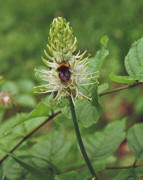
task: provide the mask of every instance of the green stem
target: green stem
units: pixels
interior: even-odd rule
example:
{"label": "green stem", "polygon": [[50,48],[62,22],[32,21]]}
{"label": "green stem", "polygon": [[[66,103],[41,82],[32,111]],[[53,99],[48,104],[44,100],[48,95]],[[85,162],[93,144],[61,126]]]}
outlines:
{"label": "green stem", "polygon": [[136,158],[133,164],[133,168],[136,168],[137,160]]}
{"label": "green stem", "polygon": [[102,96],[110,94],[123,90],[135,87],[139,85],[143,85],[143,82],[136,82],[136,83],[129,85],[123,86],[118,88],[114,88],[116,89],[110,90],[99,94],[97,95]]}
{"label": "green stem", "polygon": [[98,179],[93,168],[91,163],[86,152],[82,139],[80,133],[79,126],[78,126],[76,114],[74,104],[72,99],[70,95],[69,97],[69,101],[71,110],[72,116],[73,121],[76,134],[80,149],[84,159],[87,165],[92,176],[93,180],[98,180]]}

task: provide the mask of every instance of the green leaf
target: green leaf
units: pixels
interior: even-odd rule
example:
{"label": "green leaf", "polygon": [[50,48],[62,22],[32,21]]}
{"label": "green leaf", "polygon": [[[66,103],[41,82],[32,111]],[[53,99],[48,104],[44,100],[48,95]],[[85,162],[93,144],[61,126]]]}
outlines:
{"label": "green leaf", "polygon": [[120,76],[116,75],[112,72],[109,76],[110,79],[115,82],[122,83],[132,84],[136,82],[134,78],[129,76]]}
{"label": "green leaf", "polygon": [[[136,176],[135,169],[131,168],[129,169],[115,170],[114,169],[114,173],[117,174],[112,178],[110,179],[115,180],[136,180]],[[113,173],[112,172],[113,170],[111,172],[111,176]]]}
{"label": "green leaf", "polygon": [[86,136],[88,137],[84,137],[84,143],[89,154],[92,159],[96,160],[100,160],[105,158],[113,154],[117,149],[123,140],[124,140],[125,136],[125,126],[126,122],[125,119],[119,121],[111,123],[104,129],[100,132],[97,132],[91,136],[91,135]]}
{"label": "green leaf", "polygon": [[137,167],[136,169],[135,167],[135,171],[137,178],[142,177],[143,177],[143,167]]}
{"label": "green leaf", "polygon": [[136,73],[137,73],[136,77],[137,75],[137,80],[141,81],[142,83],[143,81],[143,65],[139,67]]}
{"label": "green leaf", "polygon": [[104,62],[105,58],[109,55],[109,52],[103,45],[100,50],[97,51],[95,56],[94,57],[89,59],[89,67],[88,65],[89,72],[96,72],[100,70]]}
{"label": "green leaf", "polygon": [[75,107],[77,115],[78,122],[79,121],[82,125],[83,127],[87,128],[96,123],[100,117],[102,113],[102,108],[98,101],[97,88],[97,86],[95,86],[95,87],[91,89],[92,96],[92,100],[90,102],[86,99],[81,99],[77,101]]}
{"label": "green leaf", "polygon": [[44,117],[45,115],[45,117],[49,115],[51,111],[50,104],[48,104],[44,101],[46,100],[42,100],[31,113],[30,112],[26,119],[29,119],[37,117],[42,117],[40,116]]}
{"label": "green leaf", "polygon": [[5,161],[3,163],[3,176],[7,176],[5,177],[9,179],[15,179],[13,180],[18,179],[23,176],[24,176],[26,172],[23,167],[22,167],[17,163],[10,157]]}
{"label": "green leaf", "polygon": [[134,78],[135,80],[139,80],[142,79],[143,81],[143,69],[142,71],[143,65],[143,38],[140,39],[133,43],[126,57],[125,58],[125,66],[127,71],[129,75],[130,76]]}
{"label": "green leaf", "polygon": [[127,137],[128,144],[131,151],[135,156],[137,160],[138,159],[143,158],[143,123],[140,123],[133,126],[133,127],[129,129]]}
{"label": "green leaf", "polygon": [[86,180],[90,178],[91,177],[89,173],[89,170],[83,170],[85,171],[82,170],[80,171],[73,171],[61,174],[56,176],[55,179],[56,180]]}
{"label": "green leaf", "polygon": [[107,83],[102,83],[104,84],[100,84],[98,87],[98,94],[103,92],[109,88],[109,84]]}
{"label": "green leaf", "polygon": [[16,125],[20,124],[26,121],[27,120],[34,118],[41,117],[48,117],[51,112],[50,104],[46,103],[45,100],[42,100],[35,108],[34,110],[24,117],[19,119],[19,121]]}
{"label": "green leaf", "polygon": [[71,146],[71,142],[66,138],[65,139],[65,135],[63,127],[56,124],[54,124],[54,128],[53,126],[52,131],[45,136],[40,136],[42,137],[37,140],[38,142],[38,143],[32,147],[33,154],[37,155],[42,158],[44,158],[51,162],[52,164],[56,164],[56,167],[59,163],[61,168],[62,164],[61,161],[65,158]]}
{"label": "green leaf", "polygon": [[52,173],[50,170],[50,169],[45,172],[41,170],[38,168],[38,163],[37,166],[32,165],[29,163],[25,163],[24,161],[12,154],[11,153],[11,157],[20,165],[25,169],[29,171],[31,174],[35,176],[35,178],[38,178],[38,180],[47,180],[49,178],[50,180],[54,180]]}
{"label": "green leaf", "polygon": [[116,162],[116,157],[112,155],[113,156],[110,156],[106,158],[98,160],[97,160],[93,162],[92,163],[93,166],[95,171],[98,172],[98,171],[102,171],[110,164],[114,164],[112,163]]}
{"label": "green leaf", "polygon": [[4,166],[0,165],[0,180],[4,180],[5,178],[3,171],[3,167]]}
{"label": "green leaf", "polygon": [[[10,126],[11,127],[7,128],[9,126],[9,122],[8,121],[5,125],[4,123],[4,128],[3,127],[3,126],[0,127],[1,131],[0,132],[3,132],[4,132],[4,136],[5,136],[11,132],[12,130],[12,129],[28,120],[35,118],[46,118],[50,115],[51,111],[50,103],[48,104],[49,103],[44,100],[42,100],[35,108],[33,111],[28,114],[17,114],[15,118],[15,119],[17,119],[12,122],[10,122]],[[2,133],[0,133],[1,135],[2,136],[3,136]],[[3,130],[4,129],[5,129],[5,131]]]}
{"label": "green leaf", "polygon": [[[0,139],[0,158],[6,154],[8,152],[18,143],[26,136],[30,133],[42,123],[46,119],[43,117],[39,117],[37,118],[31,119],[27,121],[13,129],[10,129],[7,130],[8,127],[13,127],[12,128],[15,126],[10,122],[14,119],[12,119],[6,122],[6,126],[2,126],[2,135]],[[33,139],[34,138],[30,138],[27,143],[26,140],[24,144],[26,146],[28,146],[28,142],[30,143]],[[10,126],[9,125],[10,123]]]}
{"label": "green leaf", "polygon": [[111,174],[113,174],[113,172],[114,171],[114,173],[117,175],[112,178],[114,180],[139,180],[139,178],[143,176],[143,167],[138,167],[136,168],[122,169],[120,170],[111,170]]}
{"label": "green leaf", "polygon": [[143,167],[139,167],[135,168],[129,168],[117,170],[110,170],[110,174],[113,175],[114,173],[117,174],[110,179],[112,180],[139,180],[139,178],[143,176]]}
{"label": "green leaf", "polygon": [[96,123],[97,121],[100,117],[102,113],[102,109],[97,105],[97,107],[91,103],[89,102],[87,101],[89,100],[83,99],[82,100],[80,99],[76,104],[75,108],[76,107],[77,118],[80,123],[81,123],[83,127],[87,128]]}

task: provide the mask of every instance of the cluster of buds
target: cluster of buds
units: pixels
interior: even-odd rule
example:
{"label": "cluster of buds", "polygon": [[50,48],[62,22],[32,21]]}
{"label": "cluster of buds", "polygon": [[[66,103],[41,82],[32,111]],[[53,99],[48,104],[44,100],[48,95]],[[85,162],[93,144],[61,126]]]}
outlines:
{"label": "cluster of buds", "polygon": [[62,62],[63,61],[67,61],[71,58],[77,47],[77,39],[78,38],[74,37],[72,29],[69,24],[64,18],[59,17],[54,19],[52,24],[51,24],[49,33],[48,42],[47,46],[50,54],[52,55],[50,57],[46,51],[46,50],[44,51],[46,55],[49,60],[55,61],[58,63]]}

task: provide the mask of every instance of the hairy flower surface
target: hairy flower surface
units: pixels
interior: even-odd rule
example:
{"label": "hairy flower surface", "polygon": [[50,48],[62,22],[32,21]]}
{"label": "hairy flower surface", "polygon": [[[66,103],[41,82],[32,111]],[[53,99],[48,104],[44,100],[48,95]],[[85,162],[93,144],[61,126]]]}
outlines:
{"label": "hairy flower surface", "polygon": [[37,87],[40,92],[43,93],[48,93],[55,92],[56,94],[56,98],[59,99],[63,96],[66,96],[71,95],[74,97],[80,97],[84,96],[79,90],[80,85],[81,86],[86,85],[86,84],[90,78],[87,72],[87,62],[88,58],[84,57],[86,52],[80,54],[80,52],[76,53],[75,52],[77,48],[77,41],[76,37],[73,36],[73,33],[71,28],[64,18],[60,17],[54,19],[52,23],[50,28],[48,42],[47,46],[48,48],[48,53],[45,49],[44,52],[45,54],[48,59],[42,58],[43,61],[48,68],[47,69],[39,70],[35,70],[40,74],[40,78],[46,82],[45,84]]}

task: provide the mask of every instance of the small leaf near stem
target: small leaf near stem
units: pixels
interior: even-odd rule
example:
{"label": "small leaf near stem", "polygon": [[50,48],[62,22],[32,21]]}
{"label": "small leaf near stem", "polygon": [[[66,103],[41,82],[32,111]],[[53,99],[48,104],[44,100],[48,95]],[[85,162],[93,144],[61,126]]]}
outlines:
{"label": "small leaf near stem", "polygon": [[84,146],[80,132],[79,127],[77,121],[77,119],[75,109],[73,100],[71,96],[68,97],[71,111],[73,121],[74,125],[75,131],[79,145],[81,152],[86,163],[92,176],[92,180],[98,180],[98,179],[95,172],[89,159]]}

